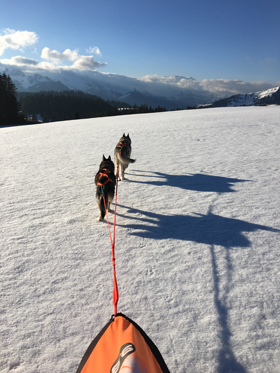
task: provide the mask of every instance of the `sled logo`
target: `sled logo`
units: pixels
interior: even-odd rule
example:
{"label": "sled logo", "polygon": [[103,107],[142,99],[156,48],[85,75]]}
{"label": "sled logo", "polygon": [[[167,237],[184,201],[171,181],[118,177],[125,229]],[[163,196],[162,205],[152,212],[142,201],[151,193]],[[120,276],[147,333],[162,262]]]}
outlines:
{"label": "sled logo", "polygon": [[136,351],[135,346],[131,343],[126,343],[121,347],[118,358],[117,359],[113,365],[109,373],[148,373],[148,372],[136,356],[131,356],[132,353]]}
{"label": "sled logo", "polygon": [[131,343],[126,343],[121,347],[118,358],[117,359],[113,365],[110,371],[110,373],[119,373],[121,368],[122,368],[123,363],[128,356],[135,351],[135,348],[133,344]]}

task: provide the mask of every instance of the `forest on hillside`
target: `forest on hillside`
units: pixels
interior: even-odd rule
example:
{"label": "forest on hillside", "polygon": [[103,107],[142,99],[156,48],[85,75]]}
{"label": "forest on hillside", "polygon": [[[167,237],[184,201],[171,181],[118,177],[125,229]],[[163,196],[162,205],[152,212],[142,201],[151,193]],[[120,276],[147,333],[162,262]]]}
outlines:
{"label": "forest on hillside", "polygon": [[118,115],[118,109],[116,105],[113,105],[98,97],[81,92],[71,91],[56,92],[52,91],[50,92],[24,93],[18,93],[18,99],[21,106],[22,110],[28,118],[32,118],[33,121],[36,121],[38,115],[44,122],[59,121],[75,119],[96,117],[114,115]]}
{"label": "forest on hillside", "polygon": [[145,104],[139,107],[135,105],[132,107],[128,104],[124,102],[111,101],[107,101],[97,96],[78,91],[70,91],[56,92],[52,91],[50,92],[24,93],[26,92],[18,93],[18,99],[22,110],[28,119],[36,122],[39,118],[44,122],[69,120],[118,115],[137,113],[152,112],[164,111],[167,109],[159,107],[155,109],[149,108]]}
{"label": "forest on hillside", "polygon": [[0,125],[20,124],[20,123],[24,122],[24,118],[21,112],[20,104],[18,103],[16,95],[17,91],[15,86],[10,77],[4,73],[5,74],[0,74]]}
{"label": "forest on hillside", "polygon": [[160,107],[155,108],[149,107],[145,104],[140,105],[140,107],[135,105],[132,107],[128,104],[124,102],[112,101],[107,101],[97,96],[78,91],[66,91],[60,92],[50,91],[38,92],[34,93],[22,92],[18,93],[16,87],[9,76],[5,74],[0,74],[0,125],[4,125],[35,124],[41,122],[48,122],[111,116],[141,113],[148,113],[166,111],[166,108]]}

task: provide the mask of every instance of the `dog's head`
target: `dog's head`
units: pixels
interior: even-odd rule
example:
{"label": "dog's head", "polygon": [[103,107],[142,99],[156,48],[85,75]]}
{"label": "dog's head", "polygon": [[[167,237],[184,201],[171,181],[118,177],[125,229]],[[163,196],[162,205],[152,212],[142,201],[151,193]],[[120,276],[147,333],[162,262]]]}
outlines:
{"label": "dog's head", "polygon": [[111,158],[110,154],[109,156],[106,160],[106,158],[103,154],[103,158],[100,164],[100,165],[99,169],[101,170],[105,168],[110,170],[110,171],[114,172],[114,166],[115,168],[114,164],[111,159]]}
{"label": "dog's head", "polygon": [[127,137],[124,132],[123,135],[121,139],[120,138],[120,142],[125,142],[130,145],[131,145],[131,140],[128,132]]}

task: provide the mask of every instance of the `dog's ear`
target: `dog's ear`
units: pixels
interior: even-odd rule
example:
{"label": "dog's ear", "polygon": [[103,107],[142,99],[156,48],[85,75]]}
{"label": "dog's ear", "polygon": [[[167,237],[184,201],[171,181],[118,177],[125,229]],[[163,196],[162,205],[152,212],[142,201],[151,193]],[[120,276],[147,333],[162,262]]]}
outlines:
{"label": "dog's ear", "polygon": [[127,138],[131,138],[129,136],[129,134],[128,132]]}
{"label": "dog's ear", "polygon": [[103,156],[103,161],[107,160],[106,159],[104,155]]}
{"label": "dog's ear", "polygon": [[111,156],[109,154],[108,160],[112,161],[111,160]]}
{"label": "dog's ear", "polygon": [[125,137],[125,133],[123,133],[123,137]]}

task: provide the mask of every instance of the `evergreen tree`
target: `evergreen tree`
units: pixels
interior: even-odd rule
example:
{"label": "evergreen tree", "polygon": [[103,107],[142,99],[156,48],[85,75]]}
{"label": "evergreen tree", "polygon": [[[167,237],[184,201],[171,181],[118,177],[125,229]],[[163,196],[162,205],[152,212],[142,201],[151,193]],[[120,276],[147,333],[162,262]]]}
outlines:
{"label": "evergreen tree", "polygon": [[20,111],[20,106],[17,100],[17,91],[15,86],[10,77],[4,73],[5,74],[0,74],[0,125],[7,125],[18,124],[24,121]]}

